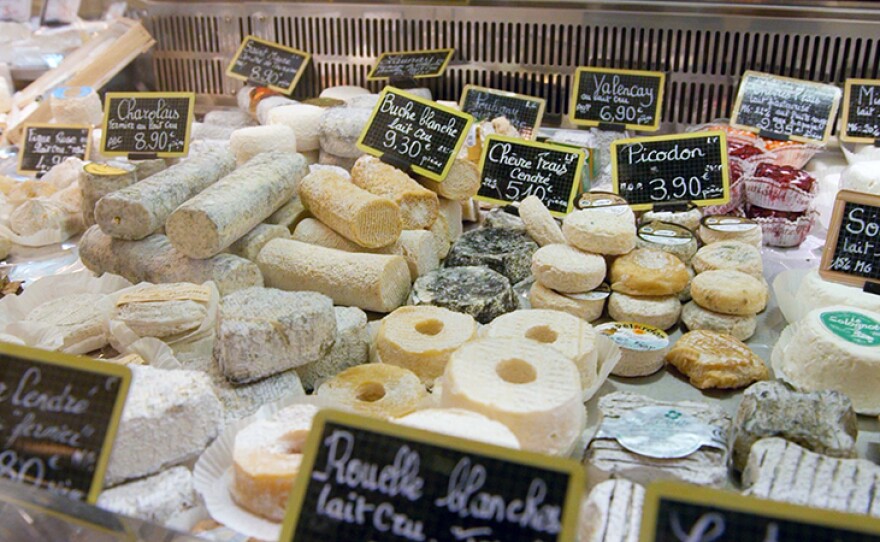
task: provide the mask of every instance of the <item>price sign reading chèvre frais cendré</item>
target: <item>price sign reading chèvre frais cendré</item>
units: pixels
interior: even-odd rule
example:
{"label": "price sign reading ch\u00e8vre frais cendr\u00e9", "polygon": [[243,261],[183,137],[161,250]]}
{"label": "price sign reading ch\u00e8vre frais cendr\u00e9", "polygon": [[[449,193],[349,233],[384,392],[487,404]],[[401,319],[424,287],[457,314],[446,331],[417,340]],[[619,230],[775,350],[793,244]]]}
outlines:
{"label": "price sign reading ch\u00e8vre frais cendr\u00e9", "polygon": [[386,87],[381,94],[369,120],[357,144],[363,152],[376,156],[402,170],[410,171],[436,181],[441,181],[446,177],[474,121],[472,116],[438,104],[392,87]]}
{"label": "price sign reading ch\u00e8vre frais cendr\u00e9", "polygon": [[591,126],[616,125],[630,130],[655,131],[659,128],[662,115],[662,103],[665,84],[665,74],[661,72],[585,67],[577,68],[570,103],[569,118],[574,125]]}
{"label": "price sign reading ch\u00e8vre frais cendr\u00e9", "polygon": [[265,86],[285,94],[291,94],[302,76],[311,57],[309,53],[252,36],[247,36],[243,41],[227,69],[227,75],[233,78]]}
{"label": "price sign reading ch\u00e8vre frais cendr\u00e9", "polygon": [[827,280],[862,287],[866,281],[880,283],[880,196],[845,190],[841,190],[837,195],[820,266],[820,275]]}
{"label": "price sign reading ch\u00e8vre frais cendr\u00e9", "polygon": [[290,498],[280,540],[301,542],[352,541],[396,542],[407,541],[461,542],[468,540],[518,542],[569,542],[574,541],[583,480],[583,468],[574,461],[508,449],[420,430],[372,418],[325,410],[317,414],[304,450],[303,461]]}
{"label": "price sign reading ch\u00e8vre frais cendr\u00e9", "polygon": [[723,131],[708,131],[684,134],[616,140],[611,147],[613,191],[625,198],[634,210],[649,210],[656,204],[690,202],[698,206],[719,205],[729,202],[729,177],[726,135]]}
{"label": "price sign reading ch\u00e8vre frais cendr\u00e9", "polygon": [[6,344],[0,346],[0,478],[34,486],[75,499],[95,503],[101,490],[104,475],[131,379],[131,373],[126,367],[79,357]]}
{"label": "price sign reading ch\u00e8vre frais cendr\u00e9", "polygon": [[18,172],[22,174],[38,174],[46,172],[69,157],[74,157],[84,160],[88,157],[90,146],[91,126],[83,126],[42,124],[32,124],[24,126],[24,140],[19,159]]}
{"label": "price sign reading ch\u00e8vre frais cendr\u00e9", "polygon": [[483,144],[483,151],[480,162],[481,186],[475,199],[503,204],[519,202],[531,195],[537,196],[554,216],[563,217],[574,209],[575,199],[581,191],[581,179],[585,157],[584,150],[571,147],[544,143],[531,142],[511,137],[490,135]]}
{"label": "price sign reading ch\u00e8vre frais cendr\u00e9", "polygon": [[860,143],[874,143],[880,140],[880,80],[854,79],[848,79],[845,84],[840,139],[847,142]]}
{"label": "price sign reading ch\u00e8vre frais cendr\u00e9", "polygon": [[518,131],[521,138],[529,140],[535,139],[542,121],[546,103],[545,99],[471,85],[467,85],[464,90],[460,102],[461,110],[473,116],[476,122],[491,120],[502,116]]}
{"label": "price sign reading ch\u00e8vre frais cendr\u00e9", "polygon": [[437,77],[441,76],[445,70],[456,49],[443,49],[421,50],[383,53],[367,77],[368,80],[399,79],[415,79]]}
{"label": "price sign reading ch\u00e8vre frais cendr\u00e9", "polygon": [[107,93],[105,97],[105,108],[102,135],[101,154],[108,156],[146,155],[163,158],[187,156],[194,111],[195,94],[191,93],[174,93],[144,92],[142,93]]}

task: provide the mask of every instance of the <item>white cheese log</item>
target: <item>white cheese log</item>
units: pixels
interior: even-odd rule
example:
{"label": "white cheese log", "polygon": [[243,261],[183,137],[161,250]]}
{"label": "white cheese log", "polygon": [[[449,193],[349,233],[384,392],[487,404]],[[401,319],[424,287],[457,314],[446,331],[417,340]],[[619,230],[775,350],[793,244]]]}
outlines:
{"label": "white cheese log", "polygon": [[427,231],[430,231],[434,239],[435,249],[438,259],[442,260],[446,258],[454,242],[460,235],[453,238],[450,231],[451,228],[448,223],[446,216],[441,212],[435,221]]}
{"label": "white cheese log", "polygon": [[333,107],[325,111],[320,120],[319,130],[321,150],[340,158],[357,158],[363,154],[356,144],[361,134],[368,123],[372,110],[367,108]]}
{"label": "white cheese log", "polygon": [[564,244],[567,242],[559,226],[544,204],[537,196],[531,195],[520,202],[519,209],[519,215],[522,220],[529,235],[542,247],[553,244]]}
{"label": "white cheese log", "polygon": [[439,198],[440,209],[440,213],[445,217],[450,239],[454,242],[463,233],[462,214],[463,210],[460,202],[444,198]]}
{"label": "white cheese log", "polygon": [[98,498],[97,506],[106,510],[123,515],[162,525],[177,515],[194,507],[198,501],[198,496],[195,491],[191,472],[186,467],[174,467],[166,471],[144,479],[131,482],[103,491]]}
{"label": "white cheese log", "polygon": [[423,187],[404,172],[390,165],[384,163],[376,157],[367,155],[359,158],[351,171],[352,183],[375,195],[390,199],[396,203],[400,209],[401,225],[404,230],[424,229],[431,226],[436,219],[439,211],[439,202],[437,194]]}
{"label": "white cheese log", "polygon": [[337,305],[359,307],[363,309],[377,312],[389,312],[405,303],[410,289],[410,273],[404,257],[394,255],[356,254],[317,246],[292,240],[276,239],[267,244],[259,254],[257,261],[264,276],[267,286],[287,290],[315,291],[331,297]]}
{"label": "white cheese log", "polygon": [[279,124],[288,126],[294,131],[296,138],[296,144],[298,152],[319,150],[319,135],[320,119],[324,112],[323,108],[314,105],[304,104],[294,104],[274,108],[268,114],[268,125]]}
{"label": "white cheese log", "polygon": [[402,227],[399,207],[391,200],[376,196],[356,186],[333,170],[321,169],[308,174],[300,183],[299,194],[302,201],[308,210],[322,222],[344,237],[366,248],[376,248],[390,245],[399,237]]}
{"label": "white cheese log", "polygon": [[167,218],[176,208],[228,174],[235,168],[235,159],[230,152],[209,152],[183,161],[140,182],[104,196],[98,201],[95,211],[95,219],[104,232],[114,237],[130,240],[139,240],[157,231],[164,226]]}
{"label": "white cheese log", "polygon": [[462,208],[462,221],[472,223],[480,221],[481,217],[479,204],[476,200],[470,199],[460,201]]}
{"label": "white cheese log", "polygon": [[275,151],[292,154],[297,152],[296,137],[292,129],[284,125],[272,125],[270,126],[258,126],[242,128],[233,132],[230,137],[230,146],[239,165],[243,165],[259,154]]}
{"label": "white cheese log", "polygon": [[453,163],[446,178],[442,182],[438,182],[425,178],[419,179],[423,186],[443,197],[452,200],[461,201],[469,199],[476,195],[479,190],[481,184],[479,168],[474,163],[464,159],[457,158]]}
{"label": "white cheese log", "polygon": [[290,239],[290,232],[285,226],[266,224],[265,223],[257,226],[238,240],[233,243],[227,250],[227,252],[254,262],[258,254],[265,244],[276,238]]}
{"label": "white cheese log", "polygon": [[133,283],[145,282],[158,283],[189,282],[200,284],[209,280],[214,281],[222,295],[251,286],[260,286],[264,283],[256,263],[228,254],[221,254],[209,259],[197,260],[188,258],[176,250],[164,235],[155,234],[139,241],[127,241],[113,238],[103,233],[97,226],[93,226],[84,233],[79,243],[79,253],[84,265],[97,274],[110,273],[122,276]]}
{"label": "white cheese log", "polygon": [[265,224],[280,225],[286,227],[292,233],[299,222],[305,218],[310,216],[298,195],[297,195],[283,205],[271,215],[264,220]]}
{"label": "white cheese log", "polygon": [[319,360],[309,364],[296,368],[304,388],[310,391],[314,390],[325,380],[351,367],[368,363],[369,357],[370,336],[367,331],[367,317],[363,310],[356,307],[335,307],[336,327],[336,337],[330,352]]}
{"label": "white cheese log", "polygon": [[282,152],[268,152],[257,156],[179,207],[169,216],[166,225],[166,232],[171,243],[182,253],[192,258],[209,258],[219,253],[259,224],[295,195],[297,184],[307,173],[308,165],[301,155]]}
{"label": "white cheese log", "polygon": [[137,174],[136,169],[133,165],[119,161],[113,161],[106,165],[110,167],[104,167],[89,165],[84,168],[85,175],[80,179],[83,199],[82,203],[83,221],[87,228],[95,223],[95,208],[99,200],[107,194],[131,185],[137,182]]}

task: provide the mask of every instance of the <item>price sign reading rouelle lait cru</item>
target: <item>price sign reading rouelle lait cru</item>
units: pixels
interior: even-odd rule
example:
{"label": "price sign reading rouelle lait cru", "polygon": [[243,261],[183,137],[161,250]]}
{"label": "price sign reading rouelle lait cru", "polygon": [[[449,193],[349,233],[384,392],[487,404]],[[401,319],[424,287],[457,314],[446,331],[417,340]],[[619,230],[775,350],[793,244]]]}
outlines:
{"label": "price sign reading rouelle lait cru", "polygon": [[807,540],[821,542],[880,542],[880,520],[868,515],[859,515],[765,500],[744,496],[737,493],[664,480],[649,485],[646,491],[639,542],[724,542],[728,541],[749,542],[801,542]]}
{"label": "price sign reading rouelle lait cru", "polygon": [[574,209],[575,200],[580,191],[585,154],[583,150],[565,146],[527,141],[511,137],[492,135],[485,140],[480,163],[481,185],[476,199],[503,204],[519,202],[531,195],[538,197],[555,217],[563,217]]}
{"label": "price sign reading rouelle lait cru", "polygon": [[472,116],[438,104],[392,87],[386,87],[380,95],[370,119],[357,144],[362,151],[375,156],[405,171],[411,171],[436,181],[442,181],[447,175],[473,123]]}
{"label": "price sign reading rouelle lait cru", "polygon": [[88,155],[90,143],[91,126],[56,125],[44,124],[32,124],[24,126],[24,140],[19,159],[18,172],[22,174],[35,174],[44,173],[67,158],[74,157],[85,160]]}
{"label": "price sign reading rouelle lait cru", "polygon": [[262,85],[286,94],[292,93],[296,85],[302,76],[311,57],[309,53],[251,36],[247,36],[244,40],[227,68],[227,75],[233,78]]}
{"label": "price sign reading rouelle lait cru", "polygon": [[396,52],[385,52],[379,58],[376,64],[368,75],[368,80],[423,78],[440,77],[445,70],[454,53],[455,49],[443,49],[423,50]]}
{"label": "price sign reading rouelle lait cru", "polygon": [[613,142],[611,147],[613,191],[624,197],[634,210],[649,210],[654,204],[677,202],[691,202],[698,206],[719,205],[729,202],[729,182],[728,159],[725,133],[721,131],[708,131],[686,134],[626,139]]}
{"label": "price sign reading rouelle lait cru", "polygon": [[582,67],[577,69],[570,102],[569,118],[573,124],[587,126],[617,125],[631,130],[656,131],[659,127],[662,115],[662,103],[665,84],[665,73],[659,72]]}
{"label": "price sign reading rouelle lait cru", "polygon": [[56,494],[93,503],[97,500],[131,379],[131,373],[126,367],[84,358],[0,343],[0,478],[35,486]]}
{"label": "price sign reading rouelle lait cru", "polygon": [[325,410],[317,414],[306,444],[303,461],[290,498],[280,540],[301,542],[352,541],[396,542],[405,541],[463,542],[467,540],[521,542],[574,541],[583,479],[582,466],[570,460],[507,449],[410,428],[373,418]]}
{"label": "price sign reading rouelle lait cru", "polygon": [[731,120],[732,126],[761,134],[770,138],[824,144],[830,136],[836,118],[842,90],[835,86],[751,71],[746,71],[742,76]]}
{"label": "price sign reading rouelle lait cru", "polygon": [[101,153],[107,156],[118,156],[139,155],[161,157],[181,157],[187,155],[193,119],[195,95],[191,93],[174,93],[145,92],[141,93],[106,93],[105,100]]}
{"label": "price sign reading rouelle lait cru", "polygon": [[467,85],[464,90],[460,102],[460,106],[463,111],[472,115],[477,122],[503,117],[517,130],[523,139],[533,140],[537,135],[538,129],[542,121],[546,103],[545,99],[471,85]]}
{"label": "price sign reading rouelle lait cru", "polygon": [[843,111],[840,139],[848,142],[859,143],[873,143],[880,140],[880,80],[854,79],[847,79],[844,90]]}
{"label": "price sign reading rouelle lait cru", "polygon": [[880,196],[845,190],[841,190],[837,195],[820,266],[820,275],[827,280],[863,287],[866,282],[880,283]]}

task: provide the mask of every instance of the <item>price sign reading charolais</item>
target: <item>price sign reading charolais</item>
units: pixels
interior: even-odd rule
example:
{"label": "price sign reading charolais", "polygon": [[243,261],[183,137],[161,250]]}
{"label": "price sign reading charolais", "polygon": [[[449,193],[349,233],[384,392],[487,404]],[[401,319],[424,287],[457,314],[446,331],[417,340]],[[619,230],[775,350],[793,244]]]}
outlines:
{"label": "price sign reading charolais", "polygon": [[324,410],[315,417],[288,506],[279,540],[300,542],[353,541],[398,542],[402,540],[448,542],[472,540],[516,542],[574,541],[583,481],[583,467],[570,460],[507,449],[410,428],[378,419]]}
{"label": "price sign reading charolais", "polygon": [[659,128],[662,115],[662,104],[665,82],[665,74],[661,72],[583,67],[577,69],[570,102],[569,118],[573,124],[585,126],[620,126],[630,130],[655,131]]}
{"label": "price sign reading charolais", "polygon": [[874,143],[880,140],[880,80],[854,79],[848,79],[845,84],[840,139],[844,141],[856,143]]}
{"label": "price sign reading charolais", "polygon": [[728,157],[725,132],[720,131],[708,131],[685,134],[616,140],[611,147],[613,191],[625,198],[634,210],[649,210],[656,204],[693,202],[697,206],[720,205],[729,202],[729,184]]}
{"label": "price sign reading charolais", "polygon": [[40,488],[75,499],[95,503],[100,492],[105,472],[131,379],[131,373],[126,367],[84,358],[12,345],[1,344],[0,349],[0,477]]}
{"label": "price sign reading charolais", "polygon": [[393,52],[385,52],[379,58],[376,64],[367,76],[368,80],[397,79],[413,79],[437,77],[442,75],[456,49],[441,49]]}
{"label": "price sign reading charolais", "polygon": [[233,78],[266,86],[274,90],[287,94],[291,94],[302,76],[311,57],[309,53],[275,43],[252,36],[247,36],[244,40],[227,68],[227,75]]}
{"label": "price sign reading charolais", "polygon": [[841,190],[837,195],[820,266],[820,275],[827,280],[862,287],[867,282],[880,283],[880,196],[845,190]]}
{"label": "price sign reading charolais", "polygon": [[191,93],[174,93],[145,92],[141,93],[106,93],[101,152],[104,156],[169,157],[184,157],[188,152],[194,109],[195,95]]}
{"label": "price sign reading charolais", "polygon": [[473,116],[477,122],[503,117],[517,130],[523,139],[532,140],[536,137],[543,118],[546,103],[545,99],[471,85],[467,85],[464,90],[460,102],[460,106],[463,111]]}
{"label": "price sign reading charolais", "polygon": [[370,119],[357,144],[363,152],[376,156],[400,169],[413,172],[436,181],[442,181],[447,175],[473,123],[473,117],[450,108],[391,87],[386,87],[379,97]]}
{"label": "price sign reading charolais", "polygon": [[34,124],[24,126],[24,140],[19,159],[18,172],[22,174],[29,173],[35,174],[44,173],[67,158],[74,157],[81,159],[86,159],[90,146],[91,127],[43,124]]}

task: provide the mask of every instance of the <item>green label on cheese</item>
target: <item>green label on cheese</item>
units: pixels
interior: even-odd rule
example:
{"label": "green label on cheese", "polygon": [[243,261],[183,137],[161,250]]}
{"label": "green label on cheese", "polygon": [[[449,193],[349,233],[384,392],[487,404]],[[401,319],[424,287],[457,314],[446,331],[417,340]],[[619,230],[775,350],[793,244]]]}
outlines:
{"label": "green label on cheese", "polygon": [[880,346],[880,323],[865,315],[854,312],[840,311],[824,312],[820,314],[820,319],[827,329],[837,336],[849,342],[860,346],[875,347]]}

